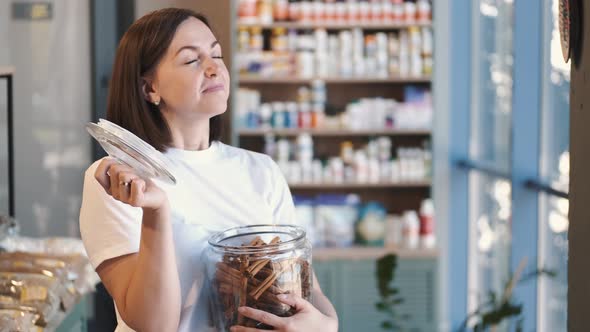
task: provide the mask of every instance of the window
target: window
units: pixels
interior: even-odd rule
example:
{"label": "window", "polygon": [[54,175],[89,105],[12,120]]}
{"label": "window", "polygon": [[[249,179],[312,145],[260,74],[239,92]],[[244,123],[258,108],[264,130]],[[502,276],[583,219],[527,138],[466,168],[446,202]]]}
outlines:
{"label": "window", "polygon": [[[472,51],[472,72],[470,150],[470,160],[500,174],[492,175],[472,171],[469,176],[469,270],[468,309],[471,313],[481,304],[485,302],[490,291],[500,295],[509,276],[511,245],[511,184],[509,178],[511,147],[512,84],[513,40],[513,4],[505,1],[481,0],[474,4]],[[504,173],[504,177],[496,176]]]}

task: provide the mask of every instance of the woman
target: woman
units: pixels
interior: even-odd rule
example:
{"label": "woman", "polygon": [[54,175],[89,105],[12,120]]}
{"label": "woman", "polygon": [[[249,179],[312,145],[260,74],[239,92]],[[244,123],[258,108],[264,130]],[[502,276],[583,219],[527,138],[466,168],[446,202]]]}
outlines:
{"label": "woman", "polygon": [[[107,158],[96,162],[86,171],[80,219],[81,234],[91,262],[115,302],[118,320],[117,331],[214,331],[209,325],[208,305],[203,262],[199,258],[211,234],[229,227],[265,223],[294,223],[294,207],[288,187],[276,164],[268,156],[228,146],[218,141],[220,133],[220,115],[226,110],[230,84],[228,71],[223,62],[221,49],[205,18],[191,11],[182,9],[165,9],[150,13],[134,23],[123,37],[117,51],[111,82],[108,104],[108,119],[129,130],[167,155],[179,184],[175,186],[139,178],[132,169]],[[276,331],[337,331],[337,318],[333,307],[323,294],[315,277],[314,306],[300,298],[290,295],[280,300],[296,308],[297,314],[288,318],[282,318],[250,308],[239,308],[242,314],[275,327]],[[236,326],[231,331],[258,331]]]}

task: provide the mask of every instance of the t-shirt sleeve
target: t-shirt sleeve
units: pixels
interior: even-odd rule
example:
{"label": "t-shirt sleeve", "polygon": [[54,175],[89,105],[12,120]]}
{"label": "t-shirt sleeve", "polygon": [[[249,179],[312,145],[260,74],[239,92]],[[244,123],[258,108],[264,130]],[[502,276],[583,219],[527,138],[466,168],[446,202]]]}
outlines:
{"label": "t-shirt sleeve", "polygon": [[273,160],[269,158],[271,165],[272,185],[272,190],[270,199],[273,211],[273,221],[275,224],[298,225],[296,218],[294,204],[290,190],[283,174],[277,164]]}
{"label": "t-shirt sleeve", "polygon": [[141,208],[134,207],[116,200],[106,193],[104,189],[93,176],[100,161],[96,161],[85,173],[82,203],[80,213],[80,230],[82,239],[90,261],[95,270],[105,260],[128,254],[138,252],[141,229],[142,212]]}

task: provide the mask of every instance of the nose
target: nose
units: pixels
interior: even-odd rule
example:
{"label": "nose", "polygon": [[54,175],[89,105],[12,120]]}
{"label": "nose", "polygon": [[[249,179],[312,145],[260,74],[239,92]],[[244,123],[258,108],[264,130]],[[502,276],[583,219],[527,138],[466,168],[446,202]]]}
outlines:
{"label": "nose", "polygon": [[219,66],[212,58],[208,56],[206,59],[205,68],[205,76],[208,78],[215,78],[218,74]]}

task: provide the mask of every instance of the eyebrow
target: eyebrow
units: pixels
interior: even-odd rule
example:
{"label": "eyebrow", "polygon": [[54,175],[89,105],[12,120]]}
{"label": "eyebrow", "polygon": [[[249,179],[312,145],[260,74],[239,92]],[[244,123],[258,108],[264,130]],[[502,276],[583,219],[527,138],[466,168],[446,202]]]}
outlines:
{"label": "eyebrow", "polygon": [[[186,49],[195,50],[193,51],[197,51],[201,48],[191,45],[187,45],[182,47],[176,52],[176,56],[177,55],[182,51]],[[216,46],[220,44],[218,40],[216,40],[211,44],[210,48],[212,49]]]}

